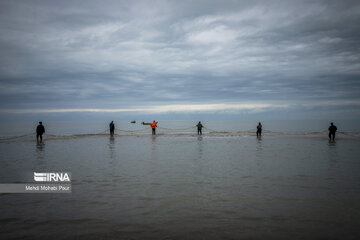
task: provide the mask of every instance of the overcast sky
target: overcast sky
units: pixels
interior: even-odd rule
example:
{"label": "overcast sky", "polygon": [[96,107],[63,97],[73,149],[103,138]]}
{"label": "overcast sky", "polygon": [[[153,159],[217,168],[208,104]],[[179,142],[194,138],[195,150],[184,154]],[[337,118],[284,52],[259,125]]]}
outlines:
{"label": "overcast sky", "polygon": [[254,116],[262,118],[360,118],[360,1],[208,1],[47,1],[0,1],[0,117],[39,114],[45,115],[88,114],[96,115],[115,113],[119,116],[154,115],[181,117],[190,114],[211,118],[215,116]]}

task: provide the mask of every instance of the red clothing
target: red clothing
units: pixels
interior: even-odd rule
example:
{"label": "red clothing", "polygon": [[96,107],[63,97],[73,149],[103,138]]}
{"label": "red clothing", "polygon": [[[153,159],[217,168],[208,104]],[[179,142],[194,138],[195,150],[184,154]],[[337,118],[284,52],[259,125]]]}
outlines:
{"label": "red clothing", "polygon": [[151,125],[152,129],[156,129],[157,125],[157,123],[156,122],[152,122]]}

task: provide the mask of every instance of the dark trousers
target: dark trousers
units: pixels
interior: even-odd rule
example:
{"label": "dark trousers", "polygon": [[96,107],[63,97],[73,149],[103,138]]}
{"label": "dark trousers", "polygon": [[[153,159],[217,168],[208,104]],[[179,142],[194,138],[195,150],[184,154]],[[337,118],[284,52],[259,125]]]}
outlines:
{"label": "dark trousers", "polygon": [[114,135],[114,129],[110,129],[110,135]]}
{"label": "dark trousers", "polygon": [[37,134],[36,136],[38,142],[40,137],[40,141],[42,141],[42,134]]}
{"label": "dark trousers", "polygon": [[[329,132],[329,139],[332,140],[330,139],[335,140],[335,132],[333,133]],[[331,137],[332,135],[332,139]]]}
{"label": "dark trousers", "polygon": [[156,129],[154,128],[152,128],[152,135],[156,135]]}
{"label": "dark trousers", "polygon": [[257,136],[261,136],[261,134],[262,130],[258,129],[256,133]]}
{"label": "dark trousers", "polygon": [[202,128],[198,128],[197,131],[198,135],[202,135]]}

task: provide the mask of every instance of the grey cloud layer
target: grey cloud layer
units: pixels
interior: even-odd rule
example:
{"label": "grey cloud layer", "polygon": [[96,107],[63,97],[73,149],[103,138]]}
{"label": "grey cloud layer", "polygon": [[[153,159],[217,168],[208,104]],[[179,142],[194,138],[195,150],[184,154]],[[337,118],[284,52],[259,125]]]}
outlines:
{"label": "grey cloud layer", "polygon": [[360,70],[359,58],[360,44],[360,4],[355,1],[198,1],[121,1],[27,1],[22,2],[2,1],[0,5],[0,109],[45,108],[109,108],[140,107],[155,104],[186,104],[260,102],[273,103],[285,102],[294,105],[309,105],[316,103],[326,106],[328,102],[336,101],[340,103],[359,102],[360,86],[359,82]]}

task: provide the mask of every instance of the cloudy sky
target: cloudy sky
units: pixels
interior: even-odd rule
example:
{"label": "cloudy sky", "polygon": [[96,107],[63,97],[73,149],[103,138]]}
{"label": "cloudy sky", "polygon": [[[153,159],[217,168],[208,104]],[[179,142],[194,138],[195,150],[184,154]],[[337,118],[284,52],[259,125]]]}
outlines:
{"label": "cloudy sky", "polygon": [[171,118],[181,118],[185,116],[201,116],[209,118],[233,117],[262,118],[360,118],[360,1],[354,1],[201,1],[32,1],[0,1],[0,118],[23,117],[31,114],[70,116],[114,114],[131,118],[140,115],[156,115]]}

